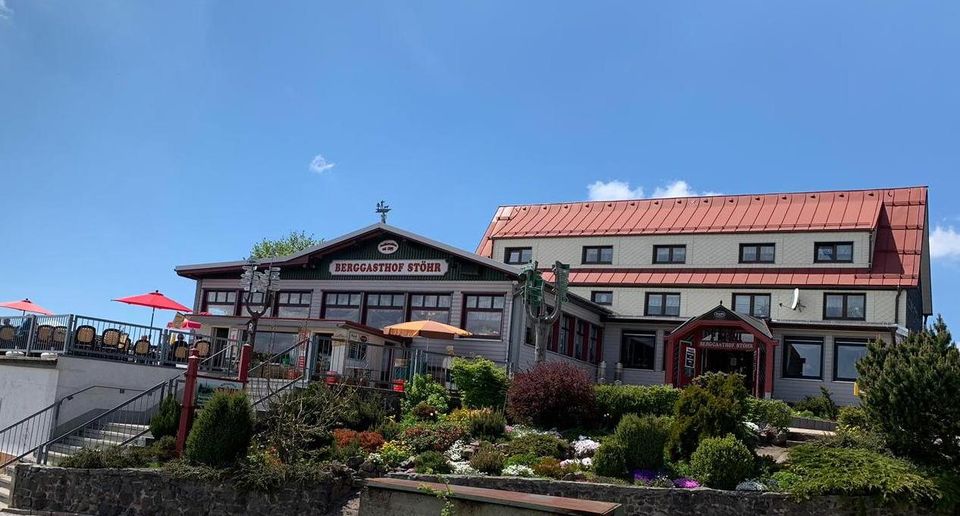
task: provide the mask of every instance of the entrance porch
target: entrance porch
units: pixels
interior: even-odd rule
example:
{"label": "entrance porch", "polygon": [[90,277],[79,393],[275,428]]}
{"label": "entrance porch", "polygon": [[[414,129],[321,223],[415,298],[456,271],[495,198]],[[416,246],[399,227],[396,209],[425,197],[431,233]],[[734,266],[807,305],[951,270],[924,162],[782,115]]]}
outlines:
{"label": "entrance porch", "polygon": [[748,390],[755,396],[769,398],[773,390],[775,340],[764,320],[737,313],[721,305],[699,316],[689,319],[674,330],[666,339],[666,354],[665,383],[683,388],[695,377],[707,372],[738,373],[744,375]]}

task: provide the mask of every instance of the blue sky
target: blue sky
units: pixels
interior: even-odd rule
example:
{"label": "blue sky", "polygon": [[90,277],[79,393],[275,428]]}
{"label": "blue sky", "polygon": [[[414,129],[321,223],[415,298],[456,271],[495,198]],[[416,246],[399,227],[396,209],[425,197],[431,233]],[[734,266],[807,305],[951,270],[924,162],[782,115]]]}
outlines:
{"label": "blue sky", "polygon": [[111,302],[110,298],[158,289],[189,305],[193,283],[172,273],[173,265],[243,258],[254,241],[301,229],[327,239],[376,221],[374,204],[384,198],[394,207],[389,222],[472,251],[498,204],[587,199],[590,195],[655,194],[656,190],[737,193],[929,184],[932,226],[938,227],[934,268],[935,310],[960,325],[960,300],[950,294],[960,286],[960,206],[955,202],[960,164],[960,3],[956,2],[465,2],[325,2],[0,0],[0,203],[4,232],[0,300],[29,296],[52,310],[147,321],[148,311]]}

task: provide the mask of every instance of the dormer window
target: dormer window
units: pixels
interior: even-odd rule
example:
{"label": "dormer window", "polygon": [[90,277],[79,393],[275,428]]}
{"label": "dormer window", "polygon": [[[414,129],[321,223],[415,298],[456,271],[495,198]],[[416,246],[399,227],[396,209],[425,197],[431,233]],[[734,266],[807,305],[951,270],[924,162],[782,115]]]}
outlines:
{"label": "dormer window", "polygon": [[655,245],[653,253],[653,264],[681,264],[685,263],[686,253],[686,245]]}
{"label": "dormer window", "polygon": [[740,263],[748,264],[757,263],[775,263],[775,244],[740,244]]}
{"label": "dormer window", "polygon": [[517,265],[529,263],[532,259],[532,247],[509,247],[505,249],[505,255],[504,262],[507,264],[515,264]]}
{"label": "dormer window", "polygon": [[584,246],[582,254],[582,264],[613,264],[613,246]]}
{"label": "dormer window", "polygon": [[815,244],[815,263],[853,263],[853,242],[819,242]]}

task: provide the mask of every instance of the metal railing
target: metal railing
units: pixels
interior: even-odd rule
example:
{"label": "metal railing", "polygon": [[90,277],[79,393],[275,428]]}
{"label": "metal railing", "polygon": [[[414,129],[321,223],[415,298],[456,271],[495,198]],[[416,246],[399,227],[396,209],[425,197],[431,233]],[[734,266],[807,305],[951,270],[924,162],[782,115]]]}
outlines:
{"label": "metal railing", "polygon": [[0,319],[0,350],[10,350],[26,352],[47,352],[62,353],[66,351],[67,345],[69,339],[72,315],[28,315],[27,316],[7,317]]}
{"label": "metal railing", "polygon": [[269,405],[269,401],[279,393],[295,387],[306,386],[310,379],[309,374],[310,368],[308,363],[311,343],[311,339],[305,339],[273,355],[258,361],[248,369],[248,380],[244,388],[255,410],[265,410]]}

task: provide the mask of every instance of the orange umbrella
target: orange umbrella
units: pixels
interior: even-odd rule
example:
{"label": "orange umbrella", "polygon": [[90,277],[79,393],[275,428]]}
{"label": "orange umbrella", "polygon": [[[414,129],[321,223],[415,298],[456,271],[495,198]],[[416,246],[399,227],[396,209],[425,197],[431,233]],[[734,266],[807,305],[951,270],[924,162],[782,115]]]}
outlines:
{"label": "orange umbrella", "polygon": [[23,311],[24,315],[27,312],[38,313],[42,315],[53,315],[53,313],[46,309],[37,305],[27,298],[20,301],[13,301],[0,303],[0,307]]}
{"label": "orange umbrella", "polygon": [[426,320],[413,321],[386,326],[383,330],[385,334],[406,337],[422,337],[442,339],[451,339],[458,336],[463,337],[472,335],[470,332],[453,326],[434,321]]}

